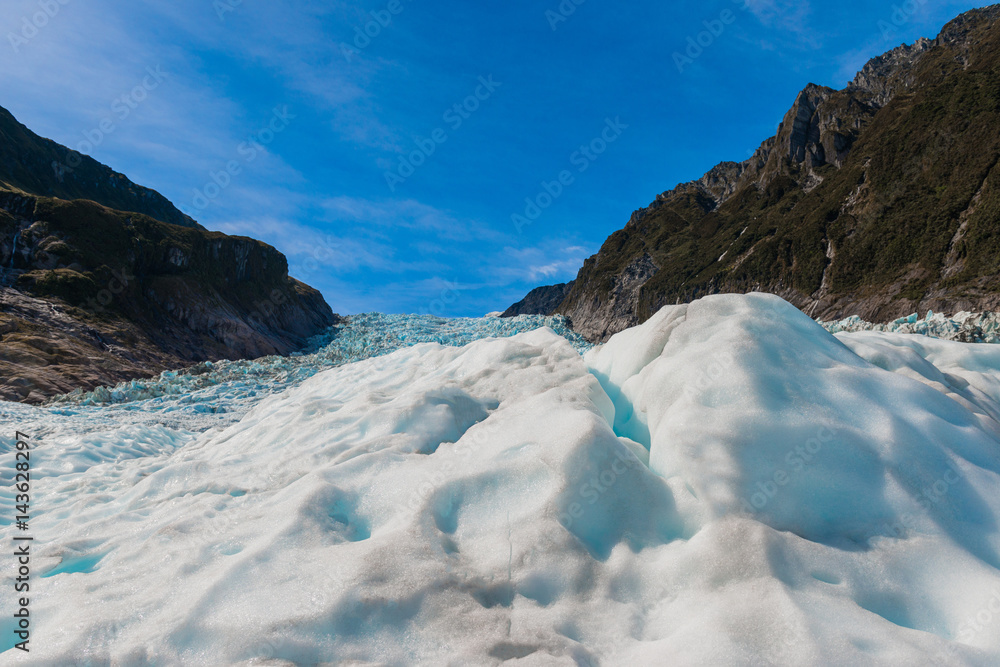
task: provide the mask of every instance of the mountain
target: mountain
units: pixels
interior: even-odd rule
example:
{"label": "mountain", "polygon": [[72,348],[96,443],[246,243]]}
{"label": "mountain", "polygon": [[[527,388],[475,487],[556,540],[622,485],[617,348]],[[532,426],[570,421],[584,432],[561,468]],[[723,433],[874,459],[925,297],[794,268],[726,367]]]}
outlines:
{"label": "mountain", "polygon": [[0,399],[35,402],[76,389],[90,389],[210,360],[251,358],[293,352],[340,320],[317,291],[288,276],[287,259],[274,248],[254,239],[207,231],[156,192],[137,185],[108,168],[86,157],[75,172],[61,177],[49,164],[50,157],[64,155],[67,149],[31,133],[5,111],[0,114],[0,290]]}
{"label": "mountain", "polygon": [[521,301],[511,306],[502,313],[501,317],[508,318],[528,314],[548,314],[554,311],[562,302],[570,292],[574,283],[572,282],[549,286],[540,287],[533,290]]}
{"label": "mountain", "polygon": [[870,61],[843,91],[810,84],[798,95],[775,134],[744,162],[723,162],[699,179],[659,195],[651,205],[634,213],[625,227],[610,236],[596,255],[586,260],[568,295],[554,311],[569,316],[577,330],[597,342],[647,319],[665,305],[686,302],[711,293],[763,291],[780,295],[815,318],[834,319],[854,315],[882,323],[914,312],[1000,309],[1000,19],[1000,5],[969,11],[946,25],[937,38],[902,46]]}
{"label": "mountain", "polygon": [[142,213],[162,221],[186,227],[200,227],[197,223],[157,192],[135,184],[125,176],[87,156],[37,135],[16,120],[10,112],[0,106],[0,187],[40,196],[67,200],[84,199],[98,202],[112,209]]}

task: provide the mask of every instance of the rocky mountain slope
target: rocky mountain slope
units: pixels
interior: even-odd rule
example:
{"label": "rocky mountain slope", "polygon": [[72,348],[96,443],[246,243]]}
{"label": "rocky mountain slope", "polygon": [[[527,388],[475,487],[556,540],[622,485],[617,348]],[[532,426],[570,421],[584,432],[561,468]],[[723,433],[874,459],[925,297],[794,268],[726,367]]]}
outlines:
{"label": "rocky mountain slope", "polygon": [[[207,360],[250,358],[292,352],[339,320],[317,291],[289,277],[286,258],[273,247],[253,239],[206,231],[174,208],[165,198],[94,162],[94,180],[69,187],[43,166],[49,152],[61,150],[51,142],[12,144],[5,133],[0,152],[7,188],[0,187],[0,399],[36,401],[78,388],[88,389]],[[68,200],[39,194],[53,191],[86,193],[89,199]],[[135,208],[163,215],[160,220]],[[117,205],[134,205],[135,209],[117,210]]]}
{"label": "rocky mountain slope", "polygon": [[812,316],[833,319],[854,315],[881,323],[917,311],[985,310],[1000,307],[1000,5],[967,12],[944,27],[938,38],[900,47],[869,62],[849,86],[840,91],[811,84],[800,93],[774,136],[766,140],[748,161],[722,163],[698,180],[662,194],[607,240],[598,254],[586,260],[569,294],[554,311],[571,317],[575,328],[594,341],[646,320],[664,305],[689,301],[710,293],[764,291],[779,294]]}
{"label": "rocky mountain slope", "polygon": [[52,197],[68,200],[85,199],[99,202],[113,209],[142,213],[162,221],[189,227],[199,227],[194,220],[180,211],[160,193],[135,184],[125,176],[87,156],[39,136],[17,121],[9,111],[0,107],[0,187],[41,196]]}
{"label": "rocky mountain slope", "polygon": [[548,314],[553,312],[562,302],[570,292],[574,283],[572,282],[550,286],[540,287],[533,290],[521,301],[511,306],[501,314],[501,317],[508,318],[528,314]]}

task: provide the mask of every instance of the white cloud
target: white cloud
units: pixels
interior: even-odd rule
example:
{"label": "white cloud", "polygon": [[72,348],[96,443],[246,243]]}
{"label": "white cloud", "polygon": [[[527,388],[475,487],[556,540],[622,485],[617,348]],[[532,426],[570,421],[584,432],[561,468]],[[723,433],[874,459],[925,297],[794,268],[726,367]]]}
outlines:
{"label": "white cloud", "polygon": [[425,232],[440,240],[457,241],[499,240],[500,235],[479,221],[457,218],[450,213],[411,199],[403,200],[375,200],[344,196],[327,199],[323,206],[330,221],[348,221],[363,225]]}
{"label": "white cloud", "polygon": [[564,282],[574,279],[585,259],[592,253],[580,246],[561,247],[559,241],[551,241],[542,245],[525,248],[506,247],[495,260],[495,264],[491,267],[491,274],[495,276],[497,286],[505,286],[513,284],[531,284],[547,281],[551,283]]}
{"label": "white cloud", "polygon": [[793,36],[798,47],[802,49],[817,49],[822,43],[823,32],[811,25],[812,7],[808,0],[746,0],[746,5],[749,11],[754,14],[764,27],[781,31]]}

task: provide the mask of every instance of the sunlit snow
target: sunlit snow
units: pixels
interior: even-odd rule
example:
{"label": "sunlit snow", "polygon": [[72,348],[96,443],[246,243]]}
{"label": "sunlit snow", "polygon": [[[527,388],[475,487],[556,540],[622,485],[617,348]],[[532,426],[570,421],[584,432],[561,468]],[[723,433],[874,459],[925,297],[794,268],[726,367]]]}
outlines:
{"label": "sunlit snow", "polygon": [[[831,333],[776,296],[712,296],[689,305],[665,308],[645,323],[592,350],[558,319],[531,318],[448,321],[371,315],[356,319],[306,356],[226,363],[34,407],[0,402],[0,466],[11,471],[14,428],[41,439],[33,455],[35,572],[32,584],[33,651],[0,655],[12,664],[296,664],[739,665],[775,664],[996,665],[1000,658],[1000,347],[884,332]],[[3,476],[1,524],[14,514],[9,475]],[[0,616],[0,649],[14,645],[11,614]],[[14,529],[4,526],[0,538],[8,545]]]}

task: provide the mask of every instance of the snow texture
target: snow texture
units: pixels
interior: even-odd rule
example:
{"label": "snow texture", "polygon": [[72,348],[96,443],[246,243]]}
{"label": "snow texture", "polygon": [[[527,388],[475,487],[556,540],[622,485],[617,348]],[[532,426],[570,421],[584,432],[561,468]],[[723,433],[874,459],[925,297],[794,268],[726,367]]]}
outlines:
{"label": "snow texture", "polygon": [[[282,361],[257,375],[227,365],[215,383],[140,400],[142,384],[125,404],[85,405],[87,398],[41,408],[1,403],[0,467],[12,469],[13,428],[46,433],[33,455],[35,560],[32,587],[33,651],[0,653],[4,664],[263,664],[760,665],[996,665],[1000,651],[1000,347],[878,332],[832,334],[776,296],[715,296],[662,312],[590,351],[547,328],[451,347],[403,336],[393,353],[346,364],[387,335],[377,321],[328,366],[311,355],[286,362],[309,367],[308,377],[288,379]],[[158,425],[150,400],[175,407],[164,416],[218,401],[241,418],[209,426],[195,418]],[[0,493],[3,523],[13,515],[13,492],[6,475]],[[0,614],[0,650],[13,645],[11,612]],[[474,339],[498,323],[488,318],[463,325]],[[14,529],[5,525],[0,540],[9,545]]]}

